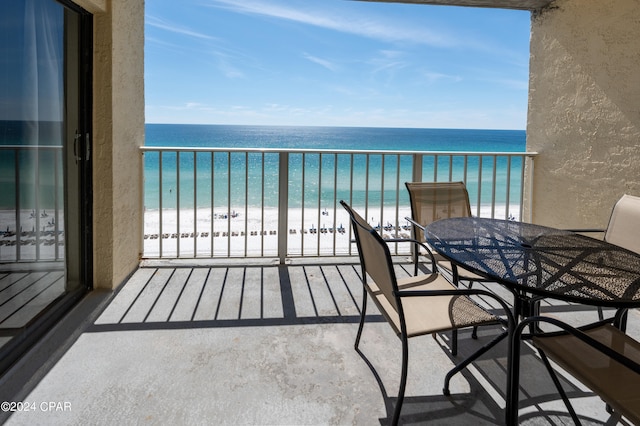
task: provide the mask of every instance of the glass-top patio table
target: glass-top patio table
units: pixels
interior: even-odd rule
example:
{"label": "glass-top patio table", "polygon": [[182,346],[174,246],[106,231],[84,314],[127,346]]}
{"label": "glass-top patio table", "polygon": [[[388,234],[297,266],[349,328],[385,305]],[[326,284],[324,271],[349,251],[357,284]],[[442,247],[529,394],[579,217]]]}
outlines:
{"label": "glass-top patio table", "polygon": [[[640,306],[640,255],[604,241],[567,231],[527,223],[485,218],[468,217],[446,219],[434,222],[426,227],[425,236],[428,244],[438,253],[455,264],[505,286],[514,294],[514,317],[530,315],[532,297],[542,297],[597,306],[620,308],[631,308]],[[517,372],[514,378],[513,346],[519,342],[514,342],[509,349],[506,416],[508,425],[517,422]]]}

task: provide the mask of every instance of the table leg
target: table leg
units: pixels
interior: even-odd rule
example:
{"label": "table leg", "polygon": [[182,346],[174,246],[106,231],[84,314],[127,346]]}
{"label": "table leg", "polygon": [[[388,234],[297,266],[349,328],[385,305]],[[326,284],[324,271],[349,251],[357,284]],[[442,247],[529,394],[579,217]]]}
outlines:
{"label": "table leg", "polygon": [[507,371],[507,381],[505,419],[505,424],[509,426],[513,425],[513,426],[517,425],[518,419],[519,397],[519,372],[520,368],[519,364],[520,358],[520,343],[519,339],[515,339],[515,326],[510,332],[508,338]]}

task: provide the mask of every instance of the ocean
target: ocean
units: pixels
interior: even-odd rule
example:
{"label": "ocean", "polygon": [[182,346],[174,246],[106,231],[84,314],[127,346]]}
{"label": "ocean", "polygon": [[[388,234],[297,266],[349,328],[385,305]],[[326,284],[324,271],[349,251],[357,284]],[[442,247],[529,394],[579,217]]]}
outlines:
{"label": "ocean", "polygon": [[[147,124],[145,145],[151,147],[281,148],[285,149],[332,150],[498,152],[525,152],[525,130],[415,129],[411,128],[311,127],[276,126]],[[144,154],[145,209],[157,209],[162,193],[162,207],[167,208],[218,207],[277,206],[278,182],[278,154],[216,153],[212,160],[211,153],[180,154],[180,177],[176,172],[178,165],[175,153],[163,154],[161,172],[158,153]],[[334,199],[348,198],[351,192],[353,204],[388,202],[393,205],[397,196],[406,203],[406,192],[403,187],[400,194],[395,194],[395,183],[411,180],[412,156],[355,155],[351,164],[348,156],[310,154],[300,154],[291,154],[289,161],[289,204],[308,207],[333,203]],[[20,209],[53,209],[62,192],[62,157],[54,151],[62,139],[60,123],[40,123],[38,135],[20,122],[0,121],[0,208],[7,210],[15,209],[15,179],[17,166],[20,177]],[[504,190],[506,159],[501,157],[496,164],[497,188],[497,204],[505,199]],[[38,155],[30,151],[21,152],[17,158],[14,150],[2,147],[9,145],[29,145],[33,139],[50,148]],[[470,159],[467,185],[471,195],[477,186],[477,159]],[[453,179],[461,179],[462,157],[454,157],[453,162]],[[438,180],[448,180],[448,164],[438,164]],[[429,157],[424,164],[425,180],[429,179],[434,168],[433,159]],[[493,174],[493,165],[484,163],[483,180]],[[520,164],[514,161],[511,174],[519,175]],[[34,178],[39,182],[40,189],[34,192]],[[512,193],[509,198],[516,200],[520,193]],[[382,191],[374,189],[382,183],[386,189]],[[520,184],[511,185],[518,191]],[[34,193],[40,194],[36,203]],[[212,168],[216,178],[211,179]]]}
{"label": "ocean", "polygon": [[406,151],[456,151],[525,152],[526,134],[524,130],[485,130],[451,129],[387,128],[344,127],[253,126],[234,125],[145,124],[146,146],[262,148],[383,150]]}
{"label": "ocean", "polygon": [[[145,145],[152,147],[242,148],[269,148],[323,150],[495,152],[526,152],[526,134],[524,130],[489,130],[390,128],[263,126],[222,125],[147,124]],[[211,153],[180,154],[180,177],[176,172],[178,162],[174,153],[162,155],[162,174],[158,153],[145,153],[145,209],[158,209],[160,196],[160,178],[162,177],[162,208],[220,207],[266,206],[275,207],[278,201],[278,154],[217,153],[212,160]],[[409,203],[403,184],[399,194],[395,193],[396,180],[411,181],[412,155],[391,156],[373,155],[356,155],[352,165],[348,156],[319,155],[311,153],[304,156],[304,168],[302,154],[291,154],[289,160],[289,206],[294,207],[309,207],[331,205],[335,199],[348,199],[351,192],[353,205],[380,204],[382,197],[385,205],[393,205],[398,195],[401,203]],[[499,157],[496,166],[497,193],[496,203],[504,202],[507,162],[506,157]],[[467,186],[473,200],[478,186],[478,159],[471,158],[468,164]],[[463,157],[453,157],[453,180],[462,180]],[[449,180],[448,158],[441,158],[442,164],[438,164],[438,180]],[[425,180],[434,174],[433,158],[427,158],[423,167]],[[484,162],[482,171],[483,181],[493,176],[493,164]],[[519,200],[520,183],[512,184],[510,199]],[[519,179],[521,165],[514,159],[511,175]],[[484,194],[491,186],[483,184],[481,203],[492,194]],[[212,167],[215,172],[213,182],[211,178]],[[386,189],[376,191],[382,184]]]}

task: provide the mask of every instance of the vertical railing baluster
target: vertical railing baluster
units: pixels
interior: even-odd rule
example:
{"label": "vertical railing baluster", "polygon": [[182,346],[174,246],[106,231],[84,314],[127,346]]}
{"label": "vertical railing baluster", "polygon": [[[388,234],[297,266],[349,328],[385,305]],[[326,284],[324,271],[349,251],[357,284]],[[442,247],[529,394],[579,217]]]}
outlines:
{"label": "vertical railing baluster", "polygon": [[495,218],[495,200],[496,192],[497,162],[497,156],[493,154],[493,166],[492,183],[491,188],[492,192],[491,205],[491,218]]}
{"label": "vertical railing baluster", "polygon": [[336,226],[336,220],[337,194],[337,180],[338,158],[338,154],[334,152],[334,176],[333,180],[334,185],[333,190],[333,219],[332,228],[333,230],[331,234],[333,241],[333,248],[332,252],[335,257],[336,253],[336,239],[337,235]]}
{"label": "vertical railing baluster", "polygon": [[318,210],[317,217],[318,221],[317,230],[317,244],[316,255],[320,256],[320,240],[322,231],[321,222],[321,217],[322,207],[321,203],[322,185],[322,153],[318,153]]}
{"label": "vertical railing baluster", "polygon": [[433,156],[434,167],[433,168],[433,182],[438,182],[438,167],[439,157],[437,154]]}
{"label": "vertical railing baluster", "polygon": [[158,172],[159,176],[159,223],[159,230],[158,228],[159,236],[159,257],[162,258],[163,256],[163,194],[163,186],[162,171],[163,167],[162,163],[163,151],[159,150],[158,152],[159,160]]}
{"label": "vertical railing baluster", "polygon": [[508,155],[507,160],[507,166],[506,185],[506,189],[505,204],[506,202],[505,211],[505,219],[510,219],[511,215],[510,214],[510,197],[511,179],[512,157]]}
{"label": "vertical railing baluster", "polygon": [[467,186],[468,172],[468,155],[466,155],[464,156],[463,165],[463,181]]}
{"label": "vertical railing baluster", "polygon": [[[354,155],[352,152],[350,155],[350,172],[349,185],[350,189],[349,194],[349,206],[353,206],[353,192],[354,170]],[[352,231],[351,225],[352,225],[350,220],[347,220],[347,236],[351,241],[351,229]],[[348,253],[350,256],[353,252],[352,250],[353,246],[349,241],[348,246]]]}
{"label": "vertical railing baluster", "polygon": [[[400,191],[401,161],[401,157],[398,153],[396,156],[396,177],[395,182],[396,180],[395,191],[396,195],[395,200],[395,216],[396,220],[394,226],[394,233],[393,238],[398,238],[399,237],[398,233],[398,229],[400,225],[399,207]],[[398,243],[395,244],[394,253],[398,255]]]}
{"label": "vertical railing baluster", "polygon": [[528,202],[529,206],[528,210],[529,214],[528,221],[531,222],[532,220],[533,189],[534,163],[534,158],[530,156],[524,156],[523,154],[521,162],[521,183],[520,206],[520,216],[522,221],[524,221],[524,193],[525,171],[525,159],[527,160],[528,178],[529,186],[528,190],[529,200]]}
{"label": "vertical railing baluster", "polygon": [[[53,167],[54,171],[53,188],[53,200],[54,204],[53,219],[52,219],[57,225],[58,207],[58,188],[59,182],[58,175],[59,171],[58,166],[58,152],[53,150]],[[40,260],[40,251],[41,235],[39,231],[36,234],[36,259]],[[58,261],[58,248],[56,243],[54,251],[54,259]],[[55,231],[55,226],[53,228]]]}
{"label": "vertical railing baluster", "polygon": [[[423,165],[424,157],[422,154],[415,153],[412,157],[412,182],[422,182],[423,171],[424,163]],[[415,244],[410,244],[410,249],[412,256],[415,251]],[[411,231],[411,235],[413,236],[413,231]]]}
{"label": "vertical railing baluster", "polygon": [[244,255],[246,258],[248,251],[248,238],[247,234],[248,214],[248,208],[249,200],[248,196],[249,190],[249,153],[245,151],[245,186],[244,209],[244,215],[245,221],[244,228],[244,236],[241,235],[241,237],[244,237]]}
{"label": "vertical railing baluster", "polygon": [[[36,148],[35,155],[37,166],[35,169],[34,184],[35,182],[35,209],[36,213],[35,222],[35,227],[31,229],[36,232],[40,232],[40,221],[41,215],[40,211],[41,207],[41,186],[40,177],[41,157],[41,153],[39,149]],[[28,230],[26,235],[30,235]]]}
{"label": "vertical railing baluster", "polygon": [[370,157],[368,153],[366,154],[365,181],[365,221],[369,222],[368,221],[369,215],[368,217],[369,197],[369,175],[370,161]]}
{"label": "vertical railing baluster", "polygon": [[260,233],[261,235],[260,242],[261,240],[260,249],[260,255],[264,257],[264,239],[262,236],[264,230],[265,210],[265,158],[263,152],[262,159],[261,184],[261,229]]}
{"label": "vertical railing baluster", "polygon": [[412,181],[415,182],[420,182],[422,181],[423,169],[423,155],[421,154],[413,154],[412,175]]}
{"label": "vertical railing baluster", "polygon": [[483,156],[479,154],[478,159],[478,184],[477,205],[477,216],[480,217],[481,215],[481,211],[482,179],[483,160]]}
{"label": "vertical railing baluster", "polygon": [[305,214],[305,196],[306,192],[305,187],[305,176],[306,174],[305,169],[306,159],[306,155],[303,151],[302,156],[302,162],[300,168],[300,173],[302,176],[302,182],[300,182],[300,195],[302,206],[302,218],[300,219],[302,222],[300,233],[302,237],[302,241],[300,243],[300,255],[304,258],[304,243],[306,232],[305,224],[304,220]]}
{"label": "vertical railing baluster", "polygon": [[288,250],[287,241],[288,207],[288,186],[289,174],[288,170],[289,162],[289,155],[286,151],[279,153],[279,174],[278,178],[279,186],[278,217],[278,233],[277,237],[278,245],[278,256],[280,264],[285,264]]}
{"label": "vertical railing baluster", "polygon": [[231,172],[232,168],[231,165],[232,157],[231,152],[228,152],[227,159],[227,209],[226,213],[227,227],[227,257],[231,257],[231,179],[232,181]]}
{"label": "vertical railing baluster", "polygon": [[211,257],[214,257],[215,250],[214,243],[215,221],[215,205],[214,201],[215,197],[215,193],[214,189],[215,183],[215,157],[214,152],[211,152],[211,176],[210,197],[211,209],[210,232],[210,249]]}
{"label": "vertical railing baluster", "polygon": [[384,220],[384,206],[385,184],[385,165],[386,157],[383,153],[381,156],[381,166],[380,199],[380,219],[379,227],[380,227],[379,231],[380,235],[384,235],[383,231],[385,223]]}
{"label": "vertical railing baluster", "polygon": [[177,151],[176,154],[176,237],[177,235],[176,242],[177,246],[176,251],[176,256],[179,258],[181,254],[180,251],[180,243],[181,237],[180,228],[180,214],[181,210],[180,205],[180,187],[181,189],[180,180],[180,151]]}
{"label": "vertical railing baluster", "polygon": [[19,261],[21,260],[20,245],[21,247],[21,219],[20,215],[21,207],[21,193],[20,170],[20,151],[17,147],[15,150],[15,169],[14,171],[15,175],[16,189],[16,212],[15,210],[16,226],[15,232],[16,238],[16,260]]}
{"label": "vertical railing baluster", "polygon": [[197,224],[197,209],[198,211],[197,204],[197,151],[193,151],[193,158],[194,167],[193,176],[194,180],[193,187],[193,192],[194,220],[193,229],[192,236],[193,234],[194,252],[194,258],[198,257],[197,254],[197,241],[198,237]]}

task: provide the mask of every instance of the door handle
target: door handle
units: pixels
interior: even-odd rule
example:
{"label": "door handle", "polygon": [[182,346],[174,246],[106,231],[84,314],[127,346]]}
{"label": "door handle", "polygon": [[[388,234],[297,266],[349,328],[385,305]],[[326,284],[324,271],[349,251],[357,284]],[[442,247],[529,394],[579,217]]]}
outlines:
{"label": "door handle", "polygon": [[78,131],[77,129],[76,129],[74,137],[73,146],[73,153],[76,165],[78,164],[78,162],[82,160],[81,156],[78,155],[78,144],[81,137],[81,135]]}

